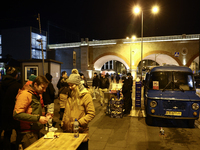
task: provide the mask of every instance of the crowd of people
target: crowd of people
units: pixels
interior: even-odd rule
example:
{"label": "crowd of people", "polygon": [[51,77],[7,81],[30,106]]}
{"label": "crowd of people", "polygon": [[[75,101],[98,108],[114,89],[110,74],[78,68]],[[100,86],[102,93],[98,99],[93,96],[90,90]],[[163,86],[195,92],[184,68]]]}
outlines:
{"label": "crowd of people", "polygon": [[[54,109],[55,91],[52,81],[53,76],[47,72],[45,76],[41,75],[37,76],[33,75],[30,76],[28,81],[23,85],[17,81],[18,73],[14,67],[8,67],[6,70],[6,74],[2,78],[0,89],[1,100],[0,103],[0,134],[4,131],[3,146],[3,150],[11,150],[11,145],[10,141],[13,129],[16,131],[16,145],[15,149],[18,149],[19,144],[26,148],[37,140],[42,136],[40,130],[44,128],[44,126],[48,128],[53,128],[55,124],[53,120]],[[72,69],[70,76],[68,76],[66,71],[62,71],[62,75],[57,84],[58,92],[58,97],[60,105],[60,117],[61,123],[60,125],[64,132],[73,132],[73,124],[76,118],[79,123],[79,133],[87,133],[87,135],[79,147],[80,150],[88,149],[89,133],[88,123],[95,117],[95,110],[93,102],[99,93],[101,106],[105,106],[105,93],[109,92],[110,82],[114,83],[114,75],[111,75],[110,80],[106,72],[102,72],[99,78],[97,73],[94,73],[92,84],[92,88],[88,86],[87,81],[83,73],[79,73],[77,69]],[[126,77],[122,77],[123,86],[122,91],[124,98],[125,113],[129,114],[131,109],[132,103],[131,95],[133,80],[130,72]],[[117,83],[119,84],[118,73],[115,78]]]}
{"label": "crowd of people", "polygon": [[109,80],[109,75],[104,72],[103,71],[100,75],[100,77],[99,79],[97,73],[94,73],[93,82],[92,81],[93,93],[93,99],[96,99],[96,93],[99,93],[100,97],[100,102],[101,106],[105,106],[103,105],[108,102],[105,101],[107,101],[105,97],[105,93],[110,91],[110,80],[112,84],[113,83],[119,83],[121,79],[121,81],[123,84],[121,91],[123,95],[124,108],[125,110],[124,114],[129,115],[132,108],[132,92],[133,82],[133,78],[131,75],[131,73],[123,74],[121,78],[120,75],[121,74],[111,74]]}

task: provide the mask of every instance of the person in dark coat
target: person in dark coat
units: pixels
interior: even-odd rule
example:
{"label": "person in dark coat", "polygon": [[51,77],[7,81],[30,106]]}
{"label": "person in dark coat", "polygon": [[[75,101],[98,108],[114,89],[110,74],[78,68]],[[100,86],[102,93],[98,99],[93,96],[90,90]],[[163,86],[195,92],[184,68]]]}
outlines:
{"label": "person in dark coat", "polygon": [[96,94],[98,90],[99,86],[100,79],[99,79],[97,74],[95,71],[92,84],[93,90],[93,99],[96,99]]}
{"label": "person in dark coat", "polygon": [[131,106],[132,104],[132,94],[133,82],[133,75],[132,77],[131,73],[127,73],[127,76],[129,81],[131,85],[130,84],[131,88]]}
{"label": "person in dark coat", "polygon": [[123,84],[122,88],[122,92],[124,101],[124,106],[125,110],[124,114],[130,114],[130,112],[132,107],[132,103],[131,94],[132,88],[131,84],[132,85],[130,81],[127,77],[123,76],[122,79]]}
{"label": "person in dark coat", "polygon": [[88,83],[87,85],[87,81],[83,73],[79,73],[79,74],[81,78],[81,82],[84,86],[85,88],[89,88]]}
{"label": "person in dark coat", "polygon": [[131,88],[133,85],[133,76],[132,78],[131,73],[127,73],[127,76],[131,84]]}
{"label": "person in dark coat", "polygon": [[100,78],[99,87],[100,98],[101,96],[100,101],[101,106],[104,106],[104,103],[107,101],[103,98],[105,98],[105,93],[108,92],[108,91],[110,84],[108,77],[107,79],[105,75],[106,75],[105,72],[102,72],[101,76],[102,74],[102,76],[101,80]]}
{"label": "person in dark coat", "polygon": [[57,84],[58,91],[59,89],[60,91],[61,86],[62,88],[61,81],[63,78],[67,78],[67,73],[68,72],[64,71],[61,73],[62,75],[59,80]]}
{"label": "person in dark coat", "polygon": [[[20,127],[19,121],[15,120],[13,117],[13,112],[15,104],[17,94],[19,89],[23,87],[22,86],[17,80],[18,76],[18,74],[17,70],[13,67],[8,67],[6,70],[6,76],[5,74],[2,78],[1,89],[1,107],[1,125],[0,125],[2,129],[0,130],[4,130],[4,137],[3,141],[4,147],[5,150],[9,150],[11,149],[11,145],[10,140],[12,134],[12,130],[15,129],[17,134]],[[17,143],[16,146],[17,147],[18,147]]]}
{"label": "person in dark coat", "polygon": [[119,83],[120,77],[119,72],[116,76],[116,83]]}
{"label": "person in dark coat", "polygon": [[[55,90],[53,84],[51,83],[52,81],[52,75],[48,74],[50,73],[45,73],[47,74],[45,75],[47,79],[49,82],[47,89],[46,87],[46,92],[43,93],[43,100],[45,107],[46,105],[46,111],[44,112],[48,113],[49,113],[49,112],[53,114],[54,112],[54,104],[55,94]],[[49,127],[51,128],[53,125],[52,119],[49,119],[48,124]]]}
{"label": "person in dark coat", "polygon": [[114,76],[115,75],[111,74],[111,81],[113,84],[114,80]]}
{"label": "person in dark coat", "polygon": [[70,91],[69,86],[67,82],[68,76],[67,77],[63,77],[61,81],[60,80],[61,86],[61,87],[59,91],[58,92],[58,97],[60,105],[60,110],[59,114],[60,112],[60,118],[58,119],[62,120],[65,109],[65,103],[68,97],[69,94],[70,96]]}

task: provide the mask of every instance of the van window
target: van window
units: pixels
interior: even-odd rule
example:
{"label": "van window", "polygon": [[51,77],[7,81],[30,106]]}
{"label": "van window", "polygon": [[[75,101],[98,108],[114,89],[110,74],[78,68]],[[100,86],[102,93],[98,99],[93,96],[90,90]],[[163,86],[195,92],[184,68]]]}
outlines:
{"label": "van window", "polygon": [[192,74],[190,74],[182,72],[174,72],[174,81],[175,89],[180,89],[180,88],[184,90],[192,90],[194,87],[193,81]]}
{"label": "van window", "polygon": [[[149,89],[155,89],[159,90],[160,89],[165,89],[163,88],[168,89],[172,89],[172,81],[171,83],[172,79],[172,72],[153,72],[152,74],[151,72],[149,83]],[[158,88],[156,88],[154,87],[156,82],[158,83]]]}
{"label": "van window", "polygon": [[169,90],[194,90],[194,84],[192,74],[187,72],[170,72],[164,71],[166,72],[153,72],[150,74],[149,85],[149,89],[158,90],[162,89]]}

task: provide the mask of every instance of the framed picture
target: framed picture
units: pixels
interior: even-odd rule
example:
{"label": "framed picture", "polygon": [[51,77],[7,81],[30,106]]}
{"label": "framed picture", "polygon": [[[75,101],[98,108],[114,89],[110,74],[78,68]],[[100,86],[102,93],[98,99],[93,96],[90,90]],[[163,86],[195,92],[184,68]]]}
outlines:
{"label": "framed picture", "polygon": [[34,75],[38,76],[38,66],[25,66],[25,81],[28,81],[29,80],[29,76]]}

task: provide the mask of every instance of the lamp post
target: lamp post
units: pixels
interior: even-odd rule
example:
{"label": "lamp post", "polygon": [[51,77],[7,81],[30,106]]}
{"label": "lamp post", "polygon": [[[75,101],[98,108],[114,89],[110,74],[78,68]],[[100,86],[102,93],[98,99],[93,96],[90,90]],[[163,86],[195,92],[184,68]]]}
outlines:
{"label": "lamp post", "polygon": [[[43,74],[44,76],[44,59],[43,46],[42,37],[41,39],[37,39],[37,41],[41,43],[42,55],[42,64]],[[40,18],[40,14],[38,12],[38,17],[37,20],[39,21],[39,25],[40,35],[41,33],[41,27]]]}
{"label": "lamp post", "polygon": [[141,13],[141,82],[142,80],[142,75],[143,61],[142,63],[143,57],[143,10]]}
{"label": "lamp post", "polygon": [[[130,47],[130,66],[129,71],[131,74],[132,70],[132,52],[134,52],[131,47],[132,45],[132,40],[133,42],[136,38],[136,36],[134,34],[131,38]],[[129,39],[128,36],[127,39]]]}
{"label": "lamp post", "polygon": [[[142,75],[143,61],[142,63],[143,57],[143,11],[144,10],[140,9],[141,8],[137,6],[135,7],[134,8],[134,14],[139,14],[141,11],[141,65],[140,63],[141,67],[141,82],[142,80]],[[157,6],[155,6],[152,8],[152,12],[154,13],[157,13],[159,11]]]}

